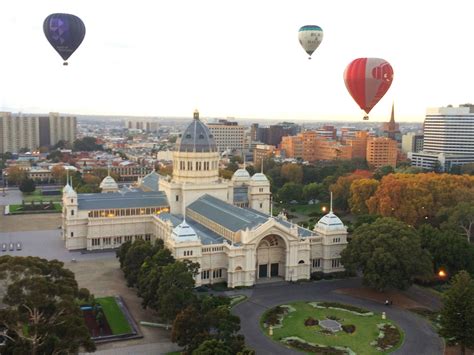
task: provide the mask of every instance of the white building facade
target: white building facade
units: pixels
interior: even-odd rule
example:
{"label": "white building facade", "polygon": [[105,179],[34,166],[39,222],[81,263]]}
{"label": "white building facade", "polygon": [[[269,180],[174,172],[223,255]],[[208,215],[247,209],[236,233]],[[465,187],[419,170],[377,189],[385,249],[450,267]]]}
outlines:
{"label": "white building facade", "polygon": [[126,241],[162,239],[177,260],[188,259],[200,264],[200,272],[196,279],[197,285],[226,281],[229,287],[250,286],[262,279],[273,278],[287,280],[309,279],[312,272],[330,273],[345,270],[340,262],[340,253],[347,244],[347,230],[339,218],[331,212],[322,218],[311,231],[289,222],[284,216],[270,217],[270,184],[263,172],[250,176],[245,169],[238,169],[231,180],[220,179],[218,175],[218,151],[212,136],[196,112],[194,119],[182,135],[173,154],[173,178],[168,178],[152,173],[143,179],[145,184],[158,184],[157,190],[149,188],[144,191],[122,191],[97,194],[77,194],[68,183],[63,191],[63,239],[68,250],[80,249],[95,250],[116,248]]}

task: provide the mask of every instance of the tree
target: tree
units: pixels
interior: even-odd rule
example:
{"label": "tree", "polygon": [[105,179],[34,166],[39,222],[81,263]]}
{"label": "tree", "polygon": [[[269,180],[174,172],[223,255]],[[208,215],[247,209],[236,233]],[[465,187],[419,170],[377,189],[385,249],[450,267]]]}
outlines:
{"label": "tree", "polygon": [[82,176],[82,178],[84,183],[90,185],[96,185],[98,186],[100,184],[101,180],[100,178],[92,174],[87,173]]}
{"label": "tree", "polygon": [[152,247],[151,243],[141,240],[136,240],[128,249],[124,260],[122,269],[128,285],[129,287],[133,287],[137,285],[139,272],[142,265],[146,258],[154,254],[156,249]]}
{"label": "tree", "polygon": [[[88,296],[90,292],[79,289],[73,273],[63,267],[63,263],[56,260],[50,261],[36,257],[12,257],[7,255],[0,257],[0,288],[3,297],[1,301],[6,307],[0,308],[0,325],[7,327],[7,342],[4,350],[6,354],[56,354],[77,353],[80,347],[84,347],[86,351],[94,351],[95,347],[78,306],[81,297]],[[83,299],[82,302],[91,300]]]}
{"label": "tree", "polygon": [[439,332],[450,344],[459,344],[461,347],[461,353],[466,355],[466,347],[470,347],[474,346],[474,283],[467,272],[461,271],[452,279],[451,286],[443,296],[443,307],[441,311],[441,315],[440,322],[441,328]]}
{"label": "tree", "polygon": [[163,267],[162,273],[157,291],[158,297],[157,302],[159,314],[168,322],[172,321],[180,311],[189,305],[194,301],[195,296],[193,292],[195,284],[194,278],[200,265],[190,262],[187,260],[182,261],[177,261],[174,263]]}
{"label": "tree", "polygon": [[22,180],[26,179],[27,176],[25,171],[21,169],[17,166],[12,166],[7,168],[7,171],[6,171],[9,183],[15,184],[18,185]]}
{"label": "tree", "polygon": [[65,182],[67,174],[66,170],[63,166],[59,165],[56,165],[52,167],[51,171],[51,175],[55,182],[60,183],[61,183]]}
{"label": "tree", "polygon": [[462,202],[457,204],[450,208],[440,211],[440,214],[444,214],[447,218],[446,222],[442,226],[443,229],[448,230],[452,230],[458,234],[463,236],[469,243],[474,233],[474,203],[470,201],[468,202]]}
{"label": "tree", "polygon": [[34,192],[36,188],[34,180],[33,180],[29,178],[26,178],[21,181],[19,186],[19,190],[24,193],[30,193]]}
{"label": "tree", "polygon": [[288,163],[283,165],[281,168],[281,175],[286,181],[291,182],[298,184],[301,184],[303,179],[303,170],[300,164],[294,164]]}
{"label": "tree", "polygon": [[320,198],[324,188],[322,184],[314,182],[315,183],[310,183],[304,186],[303,189],[303,193],[304,199],[308,201],[314,199]]}
{"label": "tree", "polygon": [[279,199],[285,202],[289,202],[293,200],[294,200],[298,201],[302,199],[303,190],[303,186],[301,184],[297,184],[293,182],[288,182],[283,185],[283,187],[278,190],[278,195]]}
{"label": "tree", "polygon": [[351,185],[350,188],[349,206],[352,213],[357,214],[366,214],[369,212],[367,204],[367,201],[374,195],[377,190],[379,183],[376,179],[360,179],[358,180],[354,180]]}
{"label": "tree", "polygon": [[371,224],[365,224],[356,229],[351,242],[341,253],[341,262],[348,270],[361,270],[363,274],[363,283],[380,291],[392,287],[399,289],[406,289],[412,284],[415,277],[421,277],[425,278],[432,275],[432,264],[428,252],[421,249],[420,239],[415,230],[403,223],[392,218],[380,218]]}
{"label": "tree", "polygon": [[429,225],[425,224],[418,229],[418,234],[420,235],[422,248],[428,250],[432,257],[433,263],[433,270],[435,273],[442,269],[447,271],[448,275],[453,275],[462,270],[465,270],[474,275],[474,246],[467,242],[465,238],[455,233],[448,231],[441,231]]}
{"label": "tree", "polygon": [[395,169],[391,166],[390,165],[386,165],[376,169],[374,172],[374,178],[378,180],[380,180],[385,176],[394,173]]}
{"label": "tree", "polygon": [[103,151],[103,147],[101,144],[97,144],[97,139],[94,137],[83,137],[85,138],[75,140],[73,144],[73,151]]}
{"label": "tree", "polygon": [[225,179],[231,180],[229,179],[231,179],[233,175],[233,171],[226,169],[219,169],[219,176]]}
{"label": "tree", "polygon": [[335,183],[330,186],[330,191],[334,192],[333,193],[334,199],[334,205],[344,211],[348,211],[349,207],[349,201],[351,190],[351,186],[354,181],[361,179],[366,179],[371,178],[372,174],[371,172],[362,170],[357,170],[352,173],[344,176],[340,176]]}
{"label": "tree", "polygon": [[128,252],[128,251],[132,245],[132,242],[130,241],[125,241],[116,251],[116,256],[119,260],[121,270],[122,269],[123,269],[125,261],[126,256]]}
{"label": "tree", "polygon": [[197,349],[192,352],[192,355],[227,355],[232,354],[232,351],[230,347],[225,343],[216,339],[211,339],[203,342]]}

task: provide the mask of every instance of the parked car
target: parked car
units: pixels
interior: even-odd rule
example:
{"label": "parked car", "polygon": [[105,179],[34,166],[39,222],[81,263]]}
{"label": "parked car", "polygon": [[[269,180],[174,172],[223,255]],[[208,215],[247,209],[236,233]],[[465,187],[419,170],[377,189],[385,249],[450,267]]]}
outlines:
{"label": "parked car", "polygon": [[2,243],[2,250],[3,252],[7,251],[7,243]]}
{"label": "parked car", "polygon": [[14,251],[14,243],[10,242],[9,245],[9,249],[10,251]]}
{"label": "parked car", "polygon": [[18,250],[22,250],[22,242],[17,242],[16,245],[16,249]]}

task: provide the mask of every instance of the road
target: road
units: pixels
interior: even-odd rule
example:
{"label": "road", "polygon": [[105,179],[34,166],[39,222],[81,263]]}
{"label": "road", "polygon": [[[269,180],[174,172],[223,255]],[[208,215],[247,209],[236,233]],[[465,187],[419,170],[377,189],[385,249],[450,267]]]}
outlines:
{"label": "road", "polygon": [[361,286],[360,279],[351,279],[347,280],[324,281],[296,284],[281,284],[258,286],[252,291],[247,293],[250,297],[247,301],[237,305],[232,312],[241,318],[241,331],[245,338],[246,343],[260,355],[286,354],[301,355],[301,352],[287,348],[264,335],[260,328],[259,321],[264,311],[274,306],[300,300],[307,301],[325,300],[351,304],[378,312],[386,312],[388,318],[396,322],[405,332],[404,344],[392,354],[403,355],[411,354],[422,355],[432,355],[443,354],[444,344],[427,321],[419,316],[408,311],[394,307],[387,307],[382,304],[373,301],[365,300],[333,292],[340,288],[352,288]]}

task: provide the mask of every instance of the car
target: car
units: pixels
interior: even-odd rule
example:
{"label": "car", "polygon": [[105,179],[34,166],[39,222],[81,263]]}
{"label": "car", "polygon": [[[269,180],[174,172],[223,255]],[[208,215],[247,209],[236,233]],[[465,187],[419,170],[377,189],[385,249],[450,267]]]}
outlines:
{"label": "car", "polygon": [[9,245],[9,249],[10,251],[14,251],[14,243],[10,242]]}
{"label": "car", "polygon": [[16,250],[22,250],[22,242],[17,242],[16,245]]}
{"label": "car", "polygon": [[7,243],[2,243],[2,250],[3,252],[7,251]]}

